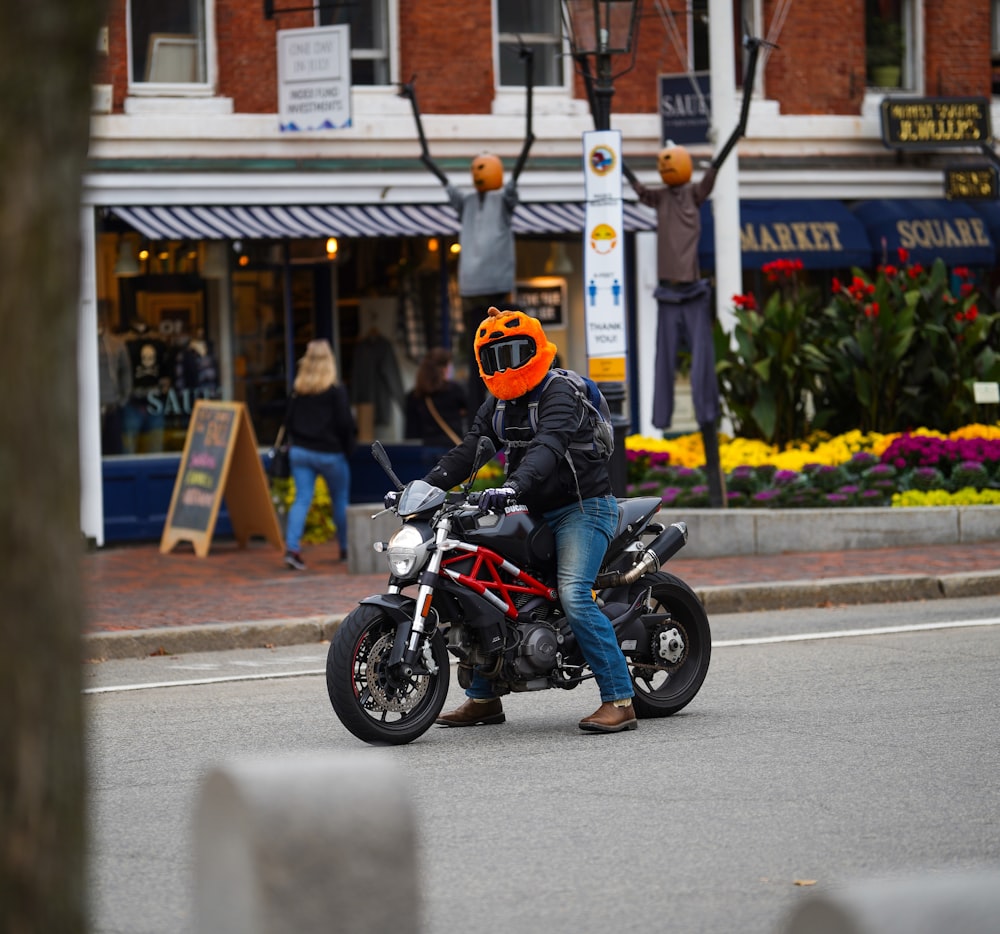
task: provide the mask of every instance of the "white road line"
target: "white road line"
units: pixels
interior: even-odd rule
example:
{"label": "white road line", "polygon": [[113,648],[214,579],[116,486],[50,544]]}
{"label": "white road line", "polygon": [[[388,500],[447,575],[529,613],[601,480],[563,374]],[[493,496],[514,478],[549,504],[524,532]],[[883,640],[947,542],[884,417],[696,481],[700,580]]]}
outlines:
{"label": "white road line", "polygon": [[[967,620],[885,627],[879,627],[731,640],[712,641],[712,649],[846,638],[866,636],[912,633],[961,628],[999,626],[1000,616],[975,620]],[[203,686],[225,683],[316,676],[326,674],[324,669],[275,673],[267,673],[120,685],[84,689],[83,694],[101,694],[174,687]]]}
{"label": "white road line", "polygon": [[324,675],[324,669],[315,670],[230,676],[224,676],[215,678],[193,679],[89,688],[83,690],[83,694],[99,694],[185,686],[200,686],[231,682],[266,680]]}
{"label": "white road line", "polygon": [[773,644],[790,642],[824,640],[865,636],[921,632],[947,629],[992,626],[1000,625],[1000,617],[975,620],[953,621],[885,627],[876,627],[848,630],[731,640],[713,641],[712,648],[721,648]]}

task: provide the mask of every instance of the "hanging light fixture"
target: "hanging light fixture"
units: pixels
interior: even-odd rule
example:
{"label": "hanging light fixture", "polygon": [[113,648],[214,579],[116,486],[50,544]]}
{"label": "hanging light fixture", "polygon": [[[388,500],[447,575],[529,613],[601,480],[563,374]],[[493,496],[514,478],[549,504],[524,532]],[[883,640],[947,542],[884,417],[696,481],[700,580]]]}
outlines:
{"label": "hanging light fixture", "polygon": [[339,250],[339,243],[337,237],[329,237],[326,242],[326,248],[327,258],[332,261],[336,258]]}
{"label": "hanging light fixture", "polygon": [[558,275],[570,275],[574,270],[574,266],[567,252],[565,243],[562,240],[553,242],[550,250],[550,254],[546,261],[544,269],[547,274]]}
{"label": "hanging light fixture", "polygon": [[129,239],[122,237],[119,243],[117,257],[114,269],[114,274],[119,277],[131,277],[140,275],[141,269],[132,243]]}

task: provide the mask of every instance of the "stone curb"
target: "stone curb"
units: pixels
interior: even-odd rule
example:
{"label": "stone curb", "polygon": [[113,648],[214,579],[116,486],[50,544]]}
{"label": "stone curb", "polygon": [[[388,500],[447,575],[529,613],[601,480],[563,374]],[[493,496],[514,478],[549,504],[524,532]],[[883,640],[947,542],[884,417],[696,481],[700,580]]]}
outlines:
{"label": "stone curb", "polygon": [[[1000,595],[1000,571],[947,574],[940,577],[918,575],[898,575],[804,580],[695,588],[710,615],[717,614],[827,606],[837,604],[865,604]],[[197,625],[182,627],[84,634],[84,659],[94,661],[278,646],[310,644],[328,641],[342,620],[343,614],[293,619]]]}

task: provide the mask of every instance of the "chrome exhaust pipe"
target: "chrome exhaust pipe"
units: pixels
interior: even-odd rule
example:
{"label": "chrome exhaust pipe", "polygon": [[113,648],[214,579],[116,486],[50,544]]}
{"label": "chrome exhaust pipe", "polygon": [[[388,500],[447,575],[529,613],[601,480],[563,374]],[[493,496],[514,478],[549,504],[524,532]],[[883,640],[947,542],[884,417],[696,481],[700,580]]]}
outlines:
{"label": "chrome exhaust pipe", "polygon": [[609,571],[599,575],[594,583],[597,590],[631,584],[646,574],[657,571],[686,544],[688,536],[686,523],[679,521],[672,524],[653,540],[638,556],[636,562],[630,569],[623,571]]}

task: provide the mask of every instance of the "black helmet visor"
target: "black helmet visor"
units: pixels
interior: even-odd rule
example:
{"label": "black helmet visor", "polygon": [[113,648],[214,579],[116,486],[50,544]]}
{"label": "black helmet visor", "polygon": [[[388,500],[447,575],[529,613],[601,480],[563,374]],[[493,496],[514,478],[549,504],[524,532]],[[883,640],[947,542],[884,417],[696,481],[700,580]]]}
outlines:
{"label": "black helmet visor", "polygon": [[507,338],[481,346],[479,352],[481,368],[484,375],[490,376],[508,369],[516,369],[526,364],[537,352],[536,344],[533,338],[521,335]]}

